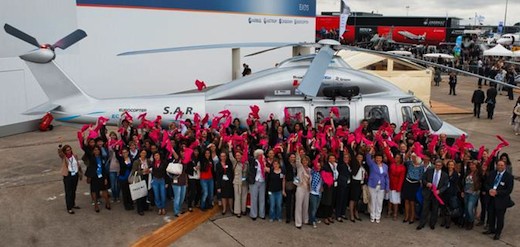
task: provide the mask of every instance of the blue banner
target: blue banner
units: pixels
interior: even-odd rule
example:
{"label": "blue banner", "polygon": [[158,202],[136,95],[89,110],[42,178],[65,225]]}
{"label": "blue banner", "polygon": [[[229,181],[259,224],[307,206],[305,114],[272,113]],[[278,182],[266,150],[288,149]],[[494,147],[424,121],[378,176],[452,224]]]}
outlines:
{"label": "blue banner", "polygon": [[84,6],[131,8],[160,9],[165,9],[184,10],[226,12],[251,14],[268,15],[293,16],[310,17],[315,17],[316,11],[316,0],[77,0],[77,6]]}

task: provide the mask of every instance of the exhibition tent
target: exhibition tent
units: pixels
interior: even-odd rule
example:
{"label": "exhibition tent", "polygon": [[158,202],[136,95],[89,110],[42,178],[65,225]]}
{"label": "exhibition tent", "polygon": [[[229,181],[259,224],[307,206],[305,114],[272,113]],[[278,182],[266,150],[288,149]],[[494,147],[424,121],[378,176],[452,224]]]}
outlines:
{"label": "exhibition tent", "polygon": [[514,56],[513,52],[507,49],[501,45],[499,44],[496,45],[496,46],[488,50],[484,51],[483,55],[486,56],[510,56],[508,57]]}

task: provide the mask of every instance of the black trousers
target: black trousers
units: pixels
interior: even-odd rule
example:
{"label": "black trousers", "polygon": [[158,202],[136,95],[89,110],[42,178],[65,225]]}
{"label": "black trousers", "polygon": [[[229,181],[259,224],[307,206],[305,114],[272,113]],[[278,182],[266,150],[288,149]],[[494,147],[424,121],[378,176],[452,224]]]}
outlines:
{"label": "black trousers", "polygon": [[285,207],[286,215],[286,221],[290,221],[294,219],[295,201],[295,189],[291,190],[287,190],[286,188],[286,203]]}
{"label": "black trousers", "polygon": [[496,233],[497,234],[501,234],[502,230],[504,226],[504,221],[506,209],[496,209],[495,206],[494,198],[491,197],[488,205],[489,229],[491,231]]}
{"label": "black trousers", "polygon": [[64,175],[63,180],[65,191],[65,198],[67,210],[72,210],[72,209],[75,205],[76,192],[78,181],[78,175],[72,176],[68,175],[70,176],[65,176]]}
{"label": "black trousers", "polygon": [[127,180],[119,180],[121,190],[123,199],[124,206],[126,210],[132,210],[133,208],[133,202],[131,196],[130,190],[129,188],[129,184]]}
{"label": "black trousers", "polygon": [[495,104],[492,104],[488,103],[486,107],[487,111],[488,115],[487,113],[487,118],[489,119],[493,119],[494,112],[495,106]]}
{"label": "black trousers", "polygon": [[199,198],[201,198],[201,187],[200,180],[198,179],[188,179],[188,184],[187,191],[188,189],[187,195],[187,199],[188,207],[191,208],[199,202]]}
{"label": "black trousers", "polygon": [[[488,211],[489,197],[486,193],[485,195],[481,194],[480,197],[481,208],[480,219],[481,222],[485,222],[487,213]],[[488,216],[488,221],[485,223],[489,223],[489,218]]]}
{"label": "black trousers", "polygon": [[455,90],[456,84],[449,84],[450,90],[449,94],[451,95],[453,95],[451,94],[456,95],[456,91]]}
{"label": "black trousers", "polygon": [[335,212],[335,216],[338,217],[344,216],[346,211],[347,204],[349,200],[349,194],[350,190],[349,186],[345,185],[346,186],[340,185],[339,185],[336,190],[336,197]]}
{"label": "black trousers", "polygon": [[424,226],[425,225],[428,218],[429,216],[430,220],[429,222],[430,226],[435,226],[438,217],[439,205],[438,201],[435,199],[433,195],[431,195],[430,198],[424,198],[423,204],[420,221],[420,226]]}
{"label": "black trousers", "polygon": [[510,100],[514,100],[513,89],[512,87],[506,86],[508,94],[508,99]]}
{"label": "black trousers", "polygon": [[473,111],[474,115],[475,116],[479,118],[480,118],[481,106],[481,104],[479,103],[474,103],[474,107]]}

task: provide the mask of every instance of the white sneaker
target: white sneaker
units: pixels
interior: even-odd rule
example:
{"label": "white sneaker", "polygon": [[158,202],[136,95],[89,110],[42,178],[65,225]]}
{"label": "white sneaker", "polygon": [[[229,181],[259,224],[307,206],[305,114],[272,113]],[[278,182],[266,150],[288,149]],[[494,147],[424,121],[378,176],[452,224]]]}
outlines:
{"label": "white sneaker", "polygon": [[376,219],[376,223],[380,224],[378,223],[380,223],[380,219]]}
{"label": "white sneaker", "polygon": [[317,228],[316,222],[313,222],[313,228]]}
{"label": "white sneaker", "polygon": [[371,218],[370,222],[373,223],[375,222],[375,219]]}

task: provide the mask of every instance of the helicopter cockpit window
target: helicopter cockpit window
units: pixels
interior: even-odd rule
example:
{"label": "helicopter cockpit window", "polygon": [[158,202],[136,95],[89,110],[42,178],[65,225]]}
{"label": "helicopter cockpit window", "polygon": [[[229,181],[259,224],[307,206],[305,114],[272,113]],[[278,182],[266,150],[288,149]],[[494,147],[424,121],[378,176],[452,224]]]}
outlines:
{"label": "helicopter cockpit window", "polygon": [[417,121],[418,121],[419,125],[419,128],[423,130],[427,130],[429,129],[428,124],[426,120],[426,118],[420,106],[414,106],[413,109],[414,122]]}
{"label": "helicopter cockpit window", "polygon": [[439,119],[437,115],[436,115],[427,107],[423,105],[423,108],[427,118],[430,124],[433,131],[438,131],[442,126],[442,120]]}
{"label": "helicopter cockpit window", "polygon": [[[348,106],[337,106],[337,107],[339,111],[339,119],[337,116],[333,116],[334,122],[336,126],[340,125],[350,127],[350,110]],[[316,107],[315,110],[315,126],[321,122],[323,120],[328,117],[329,117],[331,107]]]}
{"label": "helicopter cockpit window", "polygon": [[388,107],[385,105],[367,105],[369,106],[365,106],[365,119],[367,119],[369,124],[369,128],[372,130],[377,130],[386,120],[386,122],[390,122],[389,113]]}
{"label": "helicopter cockpit window", "polygon": [[403,122],[413,123],[412,112],[410,107],[406,106],[402,107],[401,110],[403,118]]}

